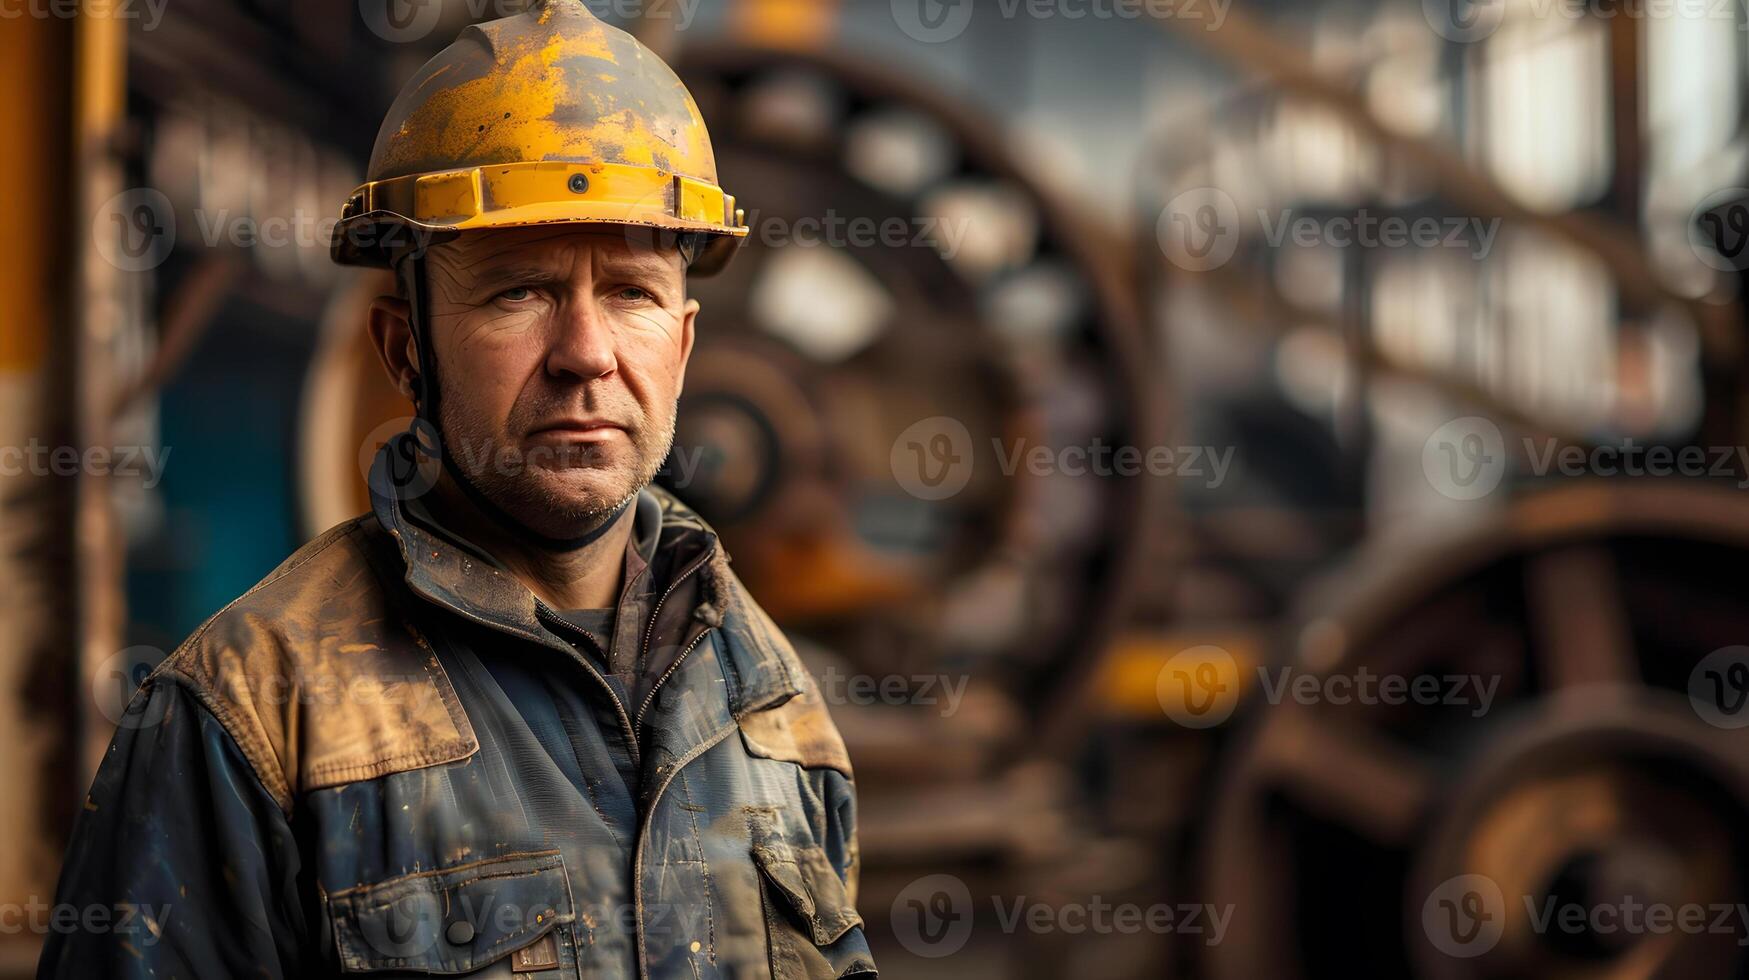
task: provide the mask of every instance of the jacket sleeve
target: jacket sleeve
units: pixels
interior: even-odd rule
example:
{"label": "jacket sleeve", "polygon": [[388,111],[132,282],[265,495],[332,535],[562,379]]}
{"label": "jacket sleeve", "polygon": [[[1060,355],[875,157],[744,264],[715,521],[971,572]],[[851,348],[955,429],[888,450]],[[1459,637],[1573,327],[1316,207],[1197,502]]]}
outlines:
{"label": "jacket sleeve", "polygon": [[77,820],[49,919],[38,979],[103,977],[174,978],[297,977],[305,930],[297,883],[298,853],[289,823],[229,734],[173,673],[159,671],[131,700]]}
{"label": "jacket sleeve", "polygon": [[816,782],[816,791],[825,804],[825,832],[822,844],[831,865],[843,882],[852,906],[856,904],[858,894],[860,863],[857,833],[855,785],[852,779],[835,770],[818,770],[811,773]]}

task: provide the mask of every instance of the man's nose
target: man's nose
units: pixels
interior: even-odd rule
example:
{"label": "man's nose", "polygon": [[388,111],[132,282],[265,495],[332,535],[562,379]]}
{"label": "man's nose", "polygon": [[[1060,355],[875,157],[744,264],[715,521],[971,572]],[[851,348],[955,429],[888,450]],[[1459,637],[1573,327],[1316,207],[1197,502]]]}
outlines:
{"label": "man's nose", "polygon": [[614,334],[607,319],[592,302],[567,305],[566,312],[555,325],[554,336],[546,359],[546,369],[549,375],[562,380],[590,381],[610,375],[618,369]]}

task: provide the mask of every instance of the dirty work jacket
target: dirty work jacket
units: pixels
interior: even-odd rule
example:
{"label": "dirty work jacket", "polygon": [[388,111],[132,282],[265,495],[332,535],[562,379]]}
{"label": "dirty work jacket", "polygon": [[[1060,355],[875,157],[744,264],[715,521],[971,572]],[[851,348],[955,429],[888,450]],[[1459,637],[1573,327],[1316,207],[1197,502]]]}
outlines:
{"label": "dirty work jacket", "polygon": [[[643,705],[626,705],[561,632],[566,626],[519,583],[451,540],[409,519],[379,460],[372,479],[375,513],[331,529],[206,623],[151,675],[131,702],[77,820],[55,902],[87,913],[76,922],[50,918],[40,977],[305,978],[357,973],[494,977],[807,978],[873,975],[874,968],[854,903],[857,863],[854,789],[844,748],[813,683],[780,633],[744,591],[706,524],[660,489],[640,495],[639,520],[660,520],[659,547],[701,556],[673,567],[698,581],[656,591],[698,599],[679,619],[658,609],[647,631],[663,634],[666,667]],[[494,657],[579,692],[593,709],[566,732],[574,760],[555,760],[486,667]]]}

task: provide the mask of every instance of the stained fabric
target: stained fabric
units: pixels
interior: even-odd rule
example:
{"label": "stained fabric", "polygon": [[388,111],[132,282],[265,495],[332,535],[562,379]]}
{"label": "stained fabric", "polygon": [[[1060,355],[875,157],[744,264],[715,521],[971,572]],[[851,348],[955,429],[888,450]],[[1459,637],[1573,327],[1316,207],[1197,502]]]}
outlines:
{"label": "stained fabric", "polygon": [[131,931],[85,923],[49,935],[39,977],[323,977],[355,972],[515,977],[765,978],[871,976],[875,971],[854,901],[857,870],[855,783],[814,681],[734,576],[711,530],[669,494],[647,490],[637,505],[651,586],[641,628],[616,607],[613,642],[635,637],[629,674],[645,694],[626,699],[596,660],[559,635],[564,620],[470,550],[412,522],[373,470],[376,512],[325,534],[212,619],[145,681],[112,743],[75,827],[56,902],[137,911]]}

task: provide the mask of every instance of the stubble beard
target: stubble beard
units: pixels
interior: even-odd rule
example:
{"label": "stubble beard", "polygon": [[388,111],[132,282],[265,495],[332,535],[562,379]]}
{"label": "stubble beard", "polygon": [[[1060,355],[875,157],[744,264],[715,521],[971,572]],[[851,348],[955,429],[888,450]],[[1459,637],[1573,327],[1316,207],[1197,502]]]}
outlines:
{"label": "stubble beard", "polygon": [[[670,451],[676,434],[677,403],[660,419],[645,418],[645,424],[626,431],[630,460],[603,466],[597,450],[577,444],[549,452],[546,447],[525,448],[506,434],[507,424],[488,419],[451,399],[442,402],[442,435],[452,466],[485,498],[516,521],[546,537],[566,539],[584,536],[618,513],[655,479]],[[593,470],[609,478],[585,489],[565,476],[568,470]],[[509,469],[500,466],[500,448],[508,446],[515,461]]]}

